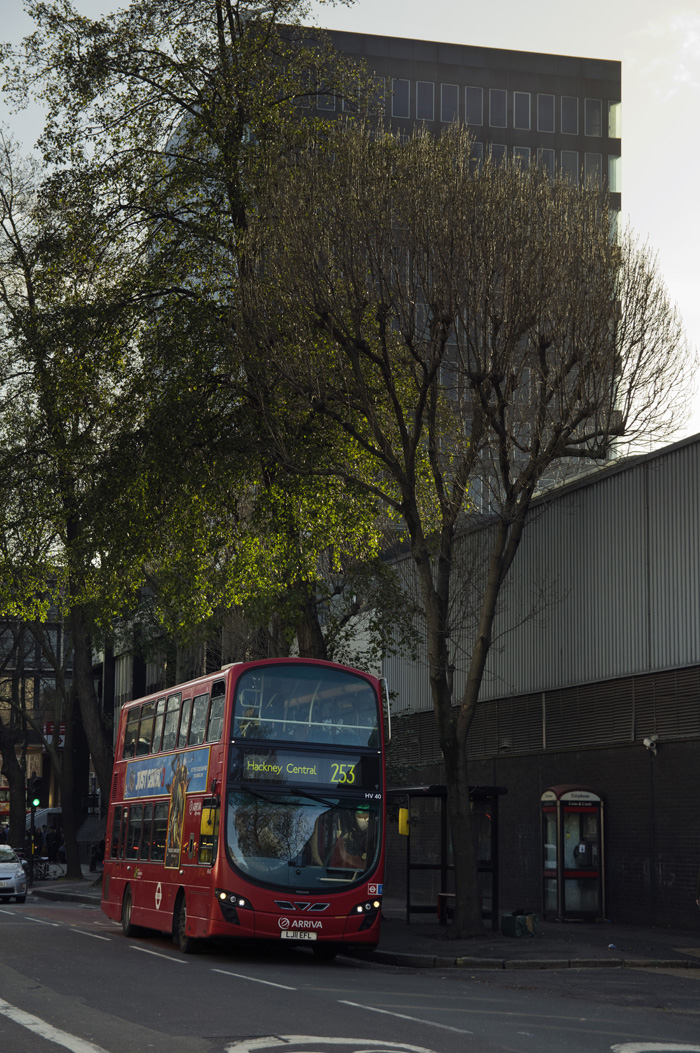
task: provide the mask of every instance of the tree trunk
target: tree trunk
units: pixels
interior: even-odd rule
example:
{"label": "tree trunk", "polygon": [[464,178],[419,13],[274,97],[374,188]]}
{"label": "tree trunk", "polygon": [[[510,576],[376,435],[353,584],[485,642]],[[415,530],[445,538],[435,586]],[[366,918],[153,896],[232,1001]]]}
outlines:
{"label": "tree trunk", "polygon": [[457,939],[483,934],[482,900],[478,877],[478,864],[475,851],[469,791],[468,769],[466,751],[456,741],[444,750],[446,773],[447,801],[451,835],[454,870],[455,906],[452,933]]}
{"label": "tree trunk", "polygon": [[75,723],[80,714],[76,712],[76,690],[74,685],[67,698],[65,720],[66,734],[60,773],[62,819],[62,829],[67,866],[66,877],[74,879],[82,879],[82,872],[77,839],[78,827],[75,809],[75,799],[76,795],[74,783],[75,779],[73,760],[76,742]]}
{"label": "tree trunk", "polygon": [[83,609],[79,604],[71,608],[70,621],[74,653],[74,686],[83,725],[103,802],[108,802],[110,798],[113,763],[113,755],[111,742],[103,721],[94,687],[92,668],[92,643],[87,618]]}
{"label": "tree trunk", "polygon": [[300,612],[297,620],[296,629],[297,640],[300,657],[327,660],[326,642],[318,618],[318,610],[315,598],[311,593],[308,584],[304,582],[299,582],[294,590],[298,593]]}
{"label": "tree trunk", "polygon": [[412,537],[412,551],[418,574],[426,619],[426,637],[432,700],[438,731],[438,738],[445,763],[448,811],[452,841],[455,889],[455,907],[452,934],[460,938],[483,934],[481,899],[472,830],[465,737],[458,734],[457,715],[453,709],[453,692],[448,645],[449,633],[448,614],[450,607],[450,578],[454,538],[450,530],[443,532],[440,555],[433,565],[416,517],[405,515]]}
{"label": "tree trunk", "polygon": [[15,750],[15,736],[0,722],[0,756],[2,756],[2,770],[9,786],[10,805],[9,820],[9,834],[10,844],[15,847],[22,847],[25,839],[26,805],[26,782],[24,769],[17,758]]}

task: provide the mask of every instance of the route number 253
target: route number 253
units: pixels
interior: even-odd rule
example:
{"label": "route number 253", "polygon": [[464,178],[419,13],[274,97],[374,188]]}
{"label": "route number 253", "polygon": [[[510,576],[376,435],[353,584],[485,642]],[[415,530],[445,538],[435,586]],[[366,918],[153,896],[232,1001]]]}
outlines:
{"label": "route number 253", "polygon": [[331,780],[333,783],[346,784],[352,784],[355,780],[355,765],[351,764],[345,764],[331,763],[332,775]]}

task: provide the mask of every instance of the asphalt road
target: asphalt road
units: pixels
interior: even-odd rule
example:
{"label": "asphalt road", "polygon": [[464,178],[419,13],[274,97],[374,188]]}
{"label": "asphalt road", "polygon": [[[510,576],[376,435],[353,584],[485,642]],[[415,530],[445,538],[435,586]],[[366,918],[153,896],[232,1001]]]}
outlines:
{"label": "asphalt road", "polygon": [[59,1048],[76,1053],[272,1053],[284,1048],[285,1053],[574,1053],[661,1053],[680,1050],[700,1052],[700,971],[669,972],[601,969],[508,973],[400,969],[340,957],[330,965],[316,962],[306,948],[212,947],[198,955],[184,956],[163,936],[130,940],[94,906],[43,902],[0,905],[0,1049],[20,1053],[55,1053]]}

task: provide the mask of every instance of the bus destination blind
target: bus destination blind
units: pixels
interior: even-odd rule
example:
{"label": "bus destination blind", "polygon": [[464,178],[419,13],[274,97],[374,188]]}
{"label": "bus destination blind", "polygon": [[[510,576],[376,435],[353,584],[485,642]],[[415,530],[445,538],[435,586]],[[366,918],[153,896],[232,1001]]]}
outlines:
{"label": "bus destination blind", "polygon": [[318,754],[310,754],[288,750],[241,750],[233,767],[233,778],[241,782],[261,782],[279,784],[324,786],[351,790],[380,790],[378,758],[373,756]]}

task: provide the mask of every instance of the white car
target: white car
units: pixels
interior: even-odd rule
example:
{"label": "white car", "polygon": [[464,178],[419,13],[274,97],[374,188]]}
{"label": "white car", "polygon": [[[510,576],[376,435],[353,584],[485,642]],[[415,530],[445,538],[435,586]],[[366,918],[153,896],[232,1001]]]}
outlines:
{"label": "white car", "polygon": [[27,884],[27,878],[21,862],[15,851],[9,845],[0,845],[0,900],[8,899],[14,895],[17,903],[22,903],[26,900]]}

